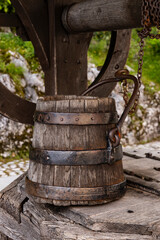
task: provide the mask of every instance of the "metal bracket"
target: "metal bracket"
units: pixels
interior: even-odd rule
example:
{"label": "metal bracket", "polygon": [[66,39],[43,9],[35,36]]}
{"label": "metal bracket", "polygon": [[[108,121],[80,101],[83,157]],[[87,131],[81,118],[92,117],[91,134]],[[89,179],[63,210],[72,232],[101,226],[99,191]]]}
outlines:
{"label": "metal bracket", "polygon": [[101,125],[112,124],[117,123],[117,112],[99,113],[67,113],[47,112],[37,112],[39,111],[35,112],[35,118],[34,116],[35,121],[42,124],[55,125],[95,125],[99,124]]}
{"label": "metal bracket", "polygon": [[35,149],[31,149],[30,154],[30,160],[44,165],[53,165],[72,166],[93,165],[104,164],[106,163],[110,165],[118,161],[122,160],[123,154],[122,147],[120,144],[114,151],[112,158],[113,160],[111,161],[110,155],[108,151],[108,149],[99,150],[81,151],[59,151],[47,150]]}

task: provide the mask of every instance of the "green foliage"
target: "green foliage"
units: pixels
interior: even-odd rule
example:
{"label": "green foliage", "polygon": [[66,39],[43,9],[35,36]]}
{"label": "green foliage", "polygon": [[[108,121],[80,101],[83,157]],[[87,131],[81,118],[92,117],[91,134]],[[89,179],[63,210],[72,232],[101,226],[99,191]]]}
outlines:
{"label": "green foliage", "polygon": [[27,61],[29,65],[31,72],[39,72],[41,69],[40,65],[38,61],[35,57],[33,45],[29,42],[25,42],[17,36],[16,36],[12,33],[0,33],[0,72],[9,74],[15,83],[16,92],[22,97],[24,97],[24,90],[22,86],[21,85],[21,79],[23,78],[24,70],[22,67],[17,67],[12,63],[10,62],[10,58],[11,56],[9,52],[9,50],[16,52],[22,55]]}
{"label": "green foliage", "polygon": [[33,46],[31,42],[25,42],[20,38],[12,33],[0,33],[0,49],[7,51],[10,50],[14,52],[16,52],[20,54],[25,58],[28,63],[30,67],[31,72],[39,72],[41,69],[40,65],[37,58],[36,59],[35,54]]}
{"label": "green foliage", "polygon": [[[142,80],[145,85],[145,89],[148,93],[152,93],[160,90],[160,57],[160,40],[152,39],[147,38],[145,41],[144,56],[143,73]],[[89,50],[88,57],[89,55],[89,60],[97,66],[102,66],[106,57],[109,46],[110,40],[110,35],[107,31],[107,33],[95,33],[92,40]],[[131,45],[129,54],[127,62],[127,65],[133,69],[131,73],[135,75],[137,74],[138,66],[138,62],[139,42],[140,40],[137,33],[137,30],[133,30],[132,33]],[[154,28],[153,27],[153,31],[154,35],[156,33],[156,29]],[[152,85],[154,85],[155,84],[154,88]]]}
{"label": "green foliage", "polygon": [[14,12],[14,8],[12,7],[11,2],[10,0],[0,0],[0,12],[4,12],[7,13]]}
{"label": "green foliage", "polygon": [[94,33],[89,49],[88,55],[89,59],[89,61],[94,63],[97,66],[102,66],[104,63],[105,59],[107,55],[108,50],[110,42],[110,36],[111,36],[110,32],[101,32],[99,33]]}
{"label": "green foliage", "polygon": [[[142,80],[145,85],[145,89],[148,93],[152,93],[160,90],[160,77],[159,79],[160,71],[160,45],[160,41],[156,39],[152,39],[148,38],[145,41],[144,54],[143,61],[142,76]],[[137,74],[138,66],[138,60],[139,44],[139,40],[140,42],[137,32],[137,30],[133,30],[132,33],[132,38],[130,50],[128,58],[127,63],[134,71],[132,73],[136,75]],[[153,82],[155,85],[155,87],[153,87]],[[152,30],[155,31],[155,29]]]}

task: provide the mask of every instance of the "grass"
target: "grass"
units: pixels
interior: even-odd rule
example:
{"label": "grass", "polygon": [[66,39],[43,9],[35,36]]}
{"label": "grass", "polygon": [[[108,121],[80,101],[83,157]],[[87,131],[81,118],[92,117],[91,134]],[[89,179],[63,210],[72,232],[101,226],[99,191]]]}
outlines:
{"label": "grass", "polygon": [[[152,94],[153,92],[160,91],[160,40],[150,39],[147,38],[145,41],[143,64],[143,69],[142,82],[144,83],[145,87],[145,91]],[[107,54],[107,52],[109,45],[109,34],[107,35],[106,33],[107,38],[103,36],[97,38],[97,35],[94,35],[93,39],[90,46],[88,56],[90,61],[96,65],[97,66],[102,66],[104,62],[104,60]],[[138,64],[139,41],[140,41],[136,30],[132,30],[132,36],[131,43],[127,64],[129,66],[133,69],[133,71],[129,73],[136,75],[137,74],[138,66]],[[155,86],[151,86],[154,85],[155,83]],[[155,31],[155,29],[152,30]]]}
{"label": "grass", "polygon": [[109,33],[102,32],[100,33],[95,33],[93,36],[91,43],[89,47],[88,56],[88,60],[93,63],[97,66],[103,66],[104,62],[106,58],[109,47],[110,42],[110,38],[111,34]]}
{"label": "grass", "polygon": [[[151,39],[147,38],[146,40],[145,38],[144,55],[143,59],[142,76],[142,81],[145,85],[145,89],[148,93],[152,93],[156,91],[160,91],[160,64],[160,41],[155,39]],[[138,64],[139,41],[140,41],[136,30],[132,30],[132,37],[130,50],[128,58],[127,63],[134,71],[130,73],[135,75],[137,74]],[[152,83],[156,84],[153,88],[152,84],[153,85]]]}
{"label": "grass", "polygon": [[41,69],[38,59],[35,56],[34,48],[31,42],[27,41],[24,42],[21,38],[17,36],[12,33],[0,33],[0,48],[2,51],[6,51],[10,50],[14,52],[16,52],[20,54],[25,58],[28,63],[30,67],[31,72],[39,72]]}
{"label": "grass", "polygon": [[25,95],[23,87],[21,85],[21,78],[22,80],[24,74],[24,70],[23,68],[19,66],[20,67],[15,66],[15,64],[11,63],[10,57],[11,57],[9,50],[13,52],[17,52],[18,53],[24,57],[28,63],[29,68],[31,72],[37,73],[41,71],[41,68],[37,58],[35,56],[34,50],[33,46],[31,42],[25,42],[17,36],[12,33],[0,33],[0,73],[5,73],[9,75],[14,82],[15,84],[16,93],[23,98]]}

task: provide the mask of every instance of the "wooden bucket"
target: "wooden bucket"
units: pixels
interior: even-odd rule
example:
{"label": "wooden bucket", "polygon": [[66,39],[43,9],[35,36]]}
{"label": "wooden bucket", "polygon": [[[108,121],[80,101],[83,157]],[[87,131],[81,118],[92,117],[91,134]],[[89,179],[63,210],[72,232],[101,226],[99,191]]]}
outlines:
{"label": "wooden bucket", "polygon": [[47,97],[38,101],[35,116],[35,123],[32,148],[30,152],[30,163],[28,173],[26,180],[26,189],[29,195],[33,196],[36,202],[53,204],[57,206],[80,205],[93,205],[106,203],[117,199],[124,195],[126,187],[126,183],[123,172],[122,161],[122,147],[120,146],[115,149],[114,156],[114,162],[108,162],[106,133],[110,129],[114,127],[117,121],[117,115],[115,105],[115,101],[111,98],[105,98],[99,99],[95,97],[57,96],[55,97]]}

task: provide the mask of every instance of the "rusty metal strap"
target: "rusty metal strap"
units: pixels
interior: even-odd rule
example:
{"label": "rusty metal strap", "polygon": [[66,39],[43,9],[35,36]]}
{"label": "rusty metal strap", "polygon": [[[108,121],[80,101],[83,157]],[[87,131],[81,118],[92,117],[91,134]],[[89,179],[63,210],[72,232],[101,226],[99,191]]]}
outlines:
{"label": "rusty metal strap", "polygon": [[124,195],[124,194],[126,190],[126,181],[114,185],[101,187],[93,188],[79,188],[65,187],[49,186],[42,184],[37,183],[30,181],[27,176],[26,179],[26,190],[28,194],[34,196],[34,197],[38,197],[46,199],[58,200],[63,201],[93,201],[110,199],[114,199],[119,198]]}
{"label": "rusty metal strap", "polygon": [[34,120],[39,123],[43,124],[56,125],[93,125],[100,124],[102,125],[116,123],[117,121],[117,112],[98,113],[65,113],[47,112],[37,112],[39,111],[35,112]]}
{"label": "rusty metal strap", "polygon": [[106,149],[102,150],[79,151],[53,151],[36,149],[32,149],[30,152],[30,160],[44,165],[52,165],[71,166],[91,165],[103,164],[107,163],[110,165],[117,161],[122,160],[123,154],[121,145],[120,145],[114,149],[113,159],[114,159],[110,164],[109,159],[108,153]]}

